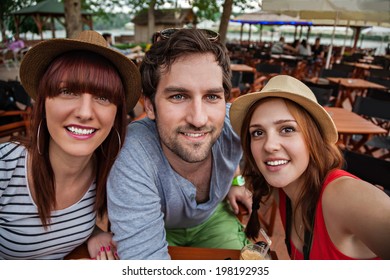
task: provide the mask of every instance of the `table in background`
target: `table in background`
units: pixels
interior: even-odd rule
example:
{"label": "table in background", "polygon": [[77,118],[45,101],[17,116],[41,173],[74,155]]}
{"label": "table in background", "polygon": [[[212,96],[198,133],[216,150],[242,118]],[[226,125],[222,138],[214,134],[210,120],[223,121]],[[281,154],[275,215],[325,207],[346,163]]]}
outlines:
{"label": "table in background", "polygon": [[360,63],[356,62],[346,62],[343,64],[351,65],[355,67],[355,73],[354,77],[358,78],[362,78],[366,77],[365,72],[365,70],[376,69],[383,69],[383,67],[379,65],[372,64],[361,62]]}
{"label": "table in background", "polygon": [[251,72],[255,73],[256,71],[256,69],[248,65],[244,64],[231,64],[230,66],[232,71],[243,72]]}
{"label": "table in background", "polygon": [[[254,85],[254,83],[256,75],[256,68],[250,66],[245,64],[231,64],[230,67],[232,72],[240,72],[240,75],[238,83],[249,84],[249,86],[246,91],[253,91],[255,90]],[[235,98],[242,94],[238,86],[235,87],[239,89],[239,90],[235,92],[232,92],[232,98]]]}
{"label": "table in background", "polygon": [[352,107],[354,103],[354,97],[352,96],[352,92],[355,91],[357,96],[363,96],[369,88],[376,89],[385,90],[386,88],[385,86],[364,80],[364,79],[349,78],[329,77],[325,78],[332,83],[339,84],[340,88],[336,102],[336,107],[341,107],[345,99],[348,99]]}
{"label": "table in background", "polygon": [[[335,107],[325,107],[325,109],[329,114],[333,120],[337,129],[339,136],[339,144],[346,146],[351,146],[351,149],[356,151],[368,141],[373,135],[378,134],[382,134],[387,132],[386,130],[376,125],[370,121],[347,109]],[[355,142],[351,139],[354,134],[362,135],[362,137],[359,141]]]}

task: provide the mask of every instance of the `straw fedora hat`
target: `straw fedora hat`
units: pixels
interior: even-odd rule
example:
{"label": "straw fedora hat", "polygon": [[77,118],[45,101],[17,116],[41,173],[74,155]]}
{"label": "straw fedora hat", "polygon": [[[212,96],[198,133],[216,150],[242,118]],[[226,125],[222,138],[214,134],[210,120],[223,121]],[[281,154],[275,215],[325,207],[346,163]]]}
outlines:
{"label": "straw fedora hat", "polygon": [[233,103],[230,109],[230,121],[235,132],[239,135],[241,135],[241,129],[244,118],[251,106],[257,101],[269,97],[278,97],[288,99],[298,104],[306,110],[313,118],[319,126],[325,139],[329,142],[336,143],[338,139],[338,134],[334,123],[327,111],[318,103],[316,98],[312,91],[304,84],[300,81],[290,76],[284,75],[279,75],[270,79],[261,91],[251,93],[238,97]]}
{"label": "straw fedora hat", "polygon": [[104,57],[112,63],[116,68],[120,75],[124,85],[127,111],[133,109],[137,102],[141,93],[141,82],[140,73],[136,65],[124,55],[117,51],[108,47],[106,41],[98,32],[90,30],[80,32],[75,38],[70,39],[66,38],[60,39],[50,39],[37,44],[28,51],[21,62],[20,69],[20,77],[22,85],[33,100],[37,97],[39,81],[50,64],[57,56],[70,51],[81,50],[90,51],[98,54]]}

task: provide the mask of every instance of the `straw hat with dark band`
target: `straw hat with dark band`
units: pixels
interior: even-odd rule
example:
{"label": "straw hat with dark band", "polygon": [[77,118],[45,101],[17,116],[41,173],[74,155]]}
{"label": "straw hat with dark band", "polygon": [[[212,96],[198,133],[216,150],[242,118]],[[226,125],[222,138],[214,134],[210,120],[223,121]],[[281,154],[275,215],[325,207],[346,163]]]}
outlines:
{"label": "straw hat with dark band", "polygon": [[108,47],[105,39],[96,31],[87,30],[80,32],[76,38],[68,39],[50,39],[37,44],[27,52],[22,61],[20,67],[20,77],[22,85],[30,96],[35,99],[38,94],[38,86],[41,78],[51,62],[60,55],[69,51],[82,50],[90,51],[101,55],[110,61],[115,66],[121,77],[124,86],[126,97],[126,106],[129,111],[134,108],[139,98],[141,91],[140,73],[136,65],[129,59],[119,52]]}
{"label": "straw hat with dark band", "polygon": [[261,91],[251,93],[241,96],[234,101],[230,109],[230,121],[235,132],[239,135],[241,135],[241,129],[244,118],[251,106],[258,100],[269,97],[279,97],[288,99],[298,104],[308,111],[309,113],[319,125],[326,140],[332,143],[336,143],[338,139],[338,134],[334,123],[327,111],[320,105],[319,105],[313,92],[304,84],[300,81],[290,76],[284,75],[280,75],[271,78]]}

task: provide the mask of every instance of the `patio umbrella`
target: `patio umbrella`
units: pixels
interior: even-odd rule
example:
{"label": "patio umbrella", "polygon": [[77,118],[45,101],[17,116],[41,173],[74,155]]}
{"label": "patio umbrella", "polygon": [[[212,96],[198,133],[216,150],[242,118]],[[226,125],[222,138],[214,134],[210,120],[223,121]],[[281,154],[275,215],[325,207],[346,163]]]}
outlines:
{"label": "patio umbrella", "polygon": [[[229,21],[234,22],[241,23],[241,41],[242,39],[242,35],[243,25],[246,24],[252,25],[253,24],[260,25],[260,40],[261,42],[262,28],[263,25],[285,25],[304,26],[308,26],[312,25],[312,22],[298,19],[298,18],[282,14],[273,13],[261,11],[256,11],[258,12],[248,13],[242,14]],[[249,41],[251,34],[249,32]]]}
{"label": "patio umbrella", "polygon": [[[301,19],[312,20],[314,24],[318,24],[317,20],[323,21],[327,20],[333,23],[332,25],[335,27],[342,24],[352,26],[360,23],[360,26],[381,25],[386,25],[390,24],[390,0],[262,0],[262,9],[266,11],[274,11],[293,16],[297,16]],[[327,69],[329,67],[330,59],[333,46],[334,33],[333,32],[330,47],[327,58],[326,67]]]}

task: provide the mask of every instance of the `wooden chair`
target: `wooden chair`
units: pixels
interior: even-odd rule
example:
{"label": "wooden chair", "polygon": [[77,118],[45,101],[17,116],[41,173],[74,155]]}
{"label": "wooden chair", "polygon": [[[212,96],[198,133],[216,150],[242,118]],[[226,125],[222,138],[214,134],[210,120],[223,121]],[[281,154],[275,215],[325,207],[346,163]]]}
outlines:
{"label": "wooden chair", "polygon": [[6,67],[7,70],[9,70],[12,63],[13,68],[14,67],[18,66],[18,62],[15,58],[14,53],[12,52],[13,51],[8,49],[4,49],[0,51],[0,64],[3,63]]}
{"label": "wooden chair", "polygon": [[[309,80],[305,80],[304,83],[312,90],[320,104],[324,106],[335,106],[336,100],[338,96],[340,85],[327,82],[328,83],[319,83],[313,82]],[[326,95],[330,94],[330,96],[329,97]],[[326,96],[321,96],[324,95]]]}
{"label": "wooden chair", "polygon": [[31,114],[31,107],[27,107],[24,111],[20,110],[6,111],[0,111],[0,119],[14,117],[14,120],[0,125],[0,137],[8,137],[12,136],[16,133],[21,133],[27,136],[28,134],[30,124]]}
{"label": "wooden chair", "polygon": [[312,91],[316,97],[319,104],[323,106],[332,106],[331,100],[332,92],[333,94],[333,89],[331,88],[325,88],[309,85],[308,86]]}
{"label": "wooden chair", "polygon": [[369,69],[370,77],[373,77],[385,79],[390,79],[390,70],[382,69]]}
{"label": "wooden chair", "polygon": [[256,66],[256,74],[255,79],[253,83],[253,91],[257,91],[261,90],[268,81],[272,77],[282,73],[283,68],[281,64],[260,63],[259,62]]}
{"label": "wooden chair", "polygon": [[376,185],[380,187],[390,196],[390,161],[385,160],[376,158],[368,155],[358,153],[347,150],[345,150],[344,153],[345,164],[343,168],[345,170],[372,184]]}
{"label": "wooden chair", "polygon": [[[276,215],[278,214],[278,207],[276,202],[274,198],[271,196],[267,201],[261,202],[261,206],[258,215],[261,224],[265,229],[266,233],[270,236],[272,236],[274,232],[275,226]],[[249,219],[249,214],[246,208],[240,203],[238,203],[239,209],[239,213],[236,215],[240,222],[244,225],[246,225]]]}
{"label": "wooden chair", "polygon": [[374,152],[382,149],[382,153],[379,157],[383,159],[390,158],[390,101],[384,100],[375,99],[367,97],[357,96],[354,104],[353,111],[354,112],[368,119],[377,125],[387,130],[388,131],[386,135],[377,135],[373,137],[368,141],[364,145],[365,153],[374,156]]}
{"label": "wooden chair", "polygon": [[320,77],[324,78],[329,77],[333,77],[348,78],[352,76],[352,73],[348,73],[350,72],[334,69],[327,69],[323,68],[320,72]]}
{"label": "wooden chair", "polygon": [[349,73],[348,76],[350,77],[354,77],[355,75],[355,67],[352,65],[350,65],[341,63],[339,64],[334,64],[332,65],[332,69],[335,70],[344,72]]}

